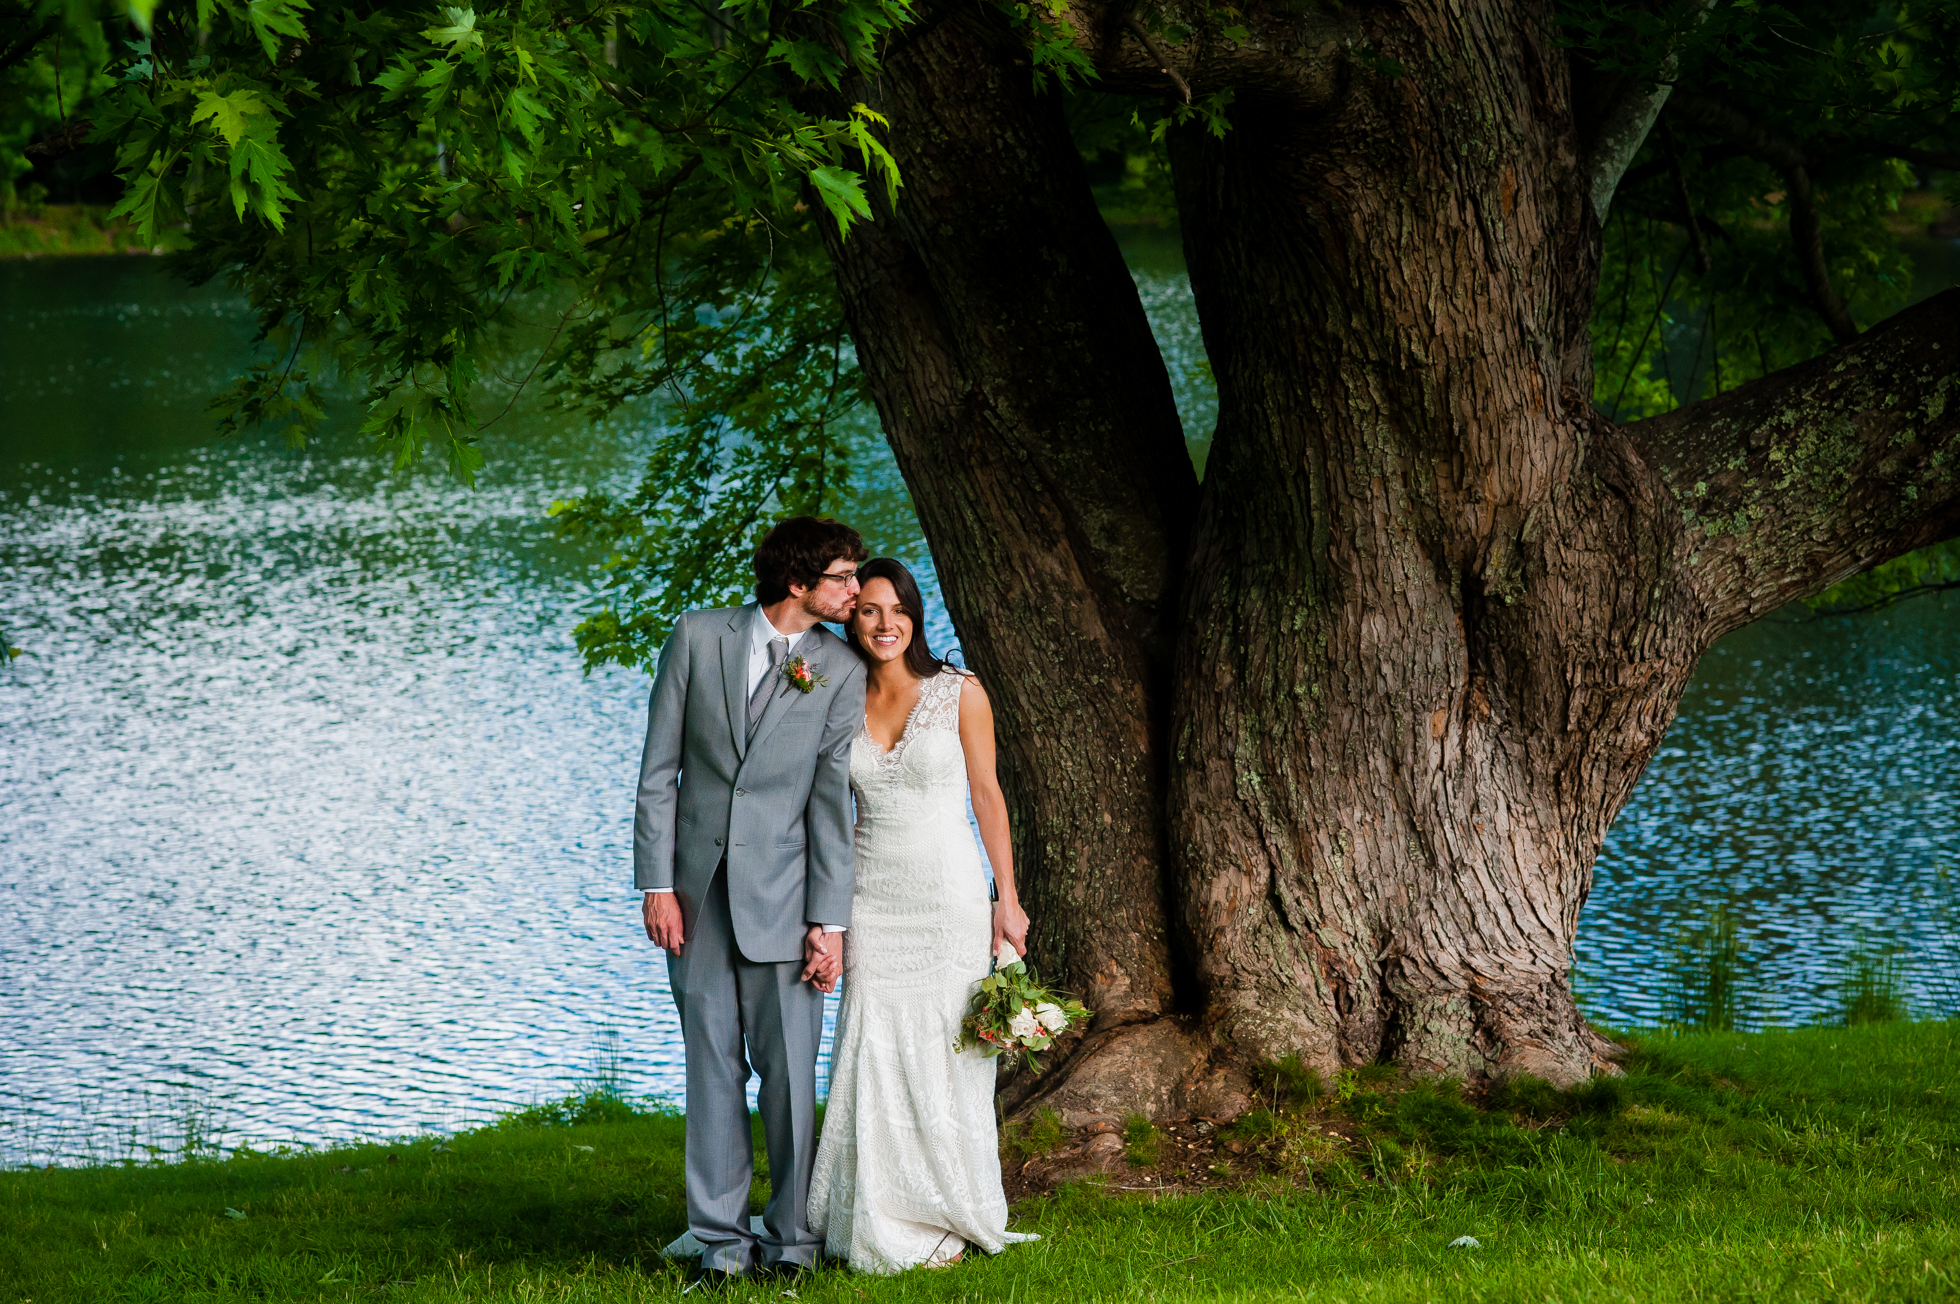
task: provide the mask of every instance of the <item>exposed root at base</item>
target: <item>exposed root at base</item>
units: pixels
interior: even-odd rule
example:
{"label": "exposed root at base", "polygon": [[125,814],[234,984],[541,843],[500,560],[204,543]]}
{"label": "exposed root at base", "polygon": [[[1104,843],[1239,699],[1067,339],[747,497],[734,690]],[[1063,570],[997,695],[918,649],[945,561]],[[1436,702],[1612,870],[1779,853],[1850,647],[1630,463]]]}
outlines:
{"label": "exposed root at base", "polygon": [[1218,1065],[1195,1024],[1175,1016],[1092,1033],[1064,1061],[1038,1077],[1021,1068],[1001,1082],[1001,1101],[1005,1113],[1023,1116],[1035,1110],[1049,1110],[1070,1130],[1119,1128],[1127,1117],[1138,1113],[1158,1122],[1197,1118],[1231,1119],[1249,1108],[1249,1080],[1239,1068]]}
{"label": "exposed root at base", "polygon": [[[1003,1128],[1001,1158],[1005,1188],[1010,1202],[1046,1194],[1069,1182],[1092,1181],[1114,1191],[1167,1195],[1229,1189],[1276,1181],[1295,1186],[1430,1182],[1454,1161],[1450,1157],[1546,1130],[1561,1131],[1573,1116],[1607,1117],[1626,1107],[1618,1083],[1593,1082],[1566,1089],[1526,1076],[1487,1080],[1481,1089],[1425,1077],[1389,1065],[1343,1070],[1334,1080],[1272,1071],[1257,1074],[1234,1119],[1187,1116],[1154,1121],[1138,1108],[1119,1118],[1066,1127],[1060,1113],[1037,1099]],[[1407,1136],[1411,1119],[1443,1133],[1428,1139],[1439,1151]],[[1130,1049],[1159,1045],[1160,1035],[1124,1039]]]}
{"label": "exposed root at base", "polygon": [[[1111,1134],[1139,1114],[1159,1125],[1188,1122],[1229,1123],[1257,1105],[1260,1067],[1215,1048],[1195,1021],[1171,1016],[1095,1032],[1051,1059],[1048,1071],[1038,1077],[1022,1067],[1002,1075],[999,1099],[1004,1116],[1024,1121],[1040,1111],[1052,1115],[1061,1129],[1085,1135]],[[1418,1038],[1403,1043],[1397,1071],[1410,1080],[1456,1078],[1476,1091],[1509,1079],[1535,1079],[1566,1090],[1597,1076],[1618,1076],[1623,1049],[1587,1025],[1562,992],[1565,1019],[1522,1019],[1515,1007],[1487,1009],[1479,1035],[1455,1038],[1450,1057],[1429,1056]],[[1341,1067],[1303,1063],[1331,1082]]]}

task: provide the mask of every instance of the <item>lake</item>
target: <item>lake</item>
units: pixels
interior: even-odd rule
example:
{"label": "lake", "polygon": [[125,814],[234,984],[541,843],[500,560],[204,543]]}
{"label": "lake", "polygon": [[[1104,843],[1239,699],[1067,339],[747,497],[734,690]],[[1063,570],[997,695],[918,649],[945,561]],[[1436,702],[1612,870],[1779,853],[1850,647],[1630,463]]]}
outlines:
{"label": "lake", "polygon": [[[343,420],[304,452],[260,440],[212,443],[202,405],[245,356],[252,331],[241,300],[222,288],[186,289],[144,258],[0,262],[0,630],[29,653],[0,675],[0,1163],[103,1158],[219,1133],[227,1142],[314,1144],[461,1126],[613,1074],[629,1092],[678,1098],[682,1071],[676,1019],[630,887],[631,794],[648,685],[637,672],[581,673],[569,631],[591,600],[589,558],[552,541],[541,514],[550,500],[632,477],[646,445],[645,412],[586,428],[523,405],[488,438],[489,468],[474,491],[429,472],[392,474]],[[1801,1022],[1827,1015],[1854,939],[1907,952],[1907,985],[1923,1010],[1952,994],[1956,943],[1946,869],[1960,869],[1960,592],[1857,618],[1800,623],[1792,612],[1733,634],[1705,660],[1663,748],[1605,846],[1577,945],[1581,999],[1595,1019],[1633,1025],[1665,1018],[1655,977],[1675,940],[1723,902],[1735,911],[1756,966],[1755,1021]],[[1172,255],[1141,245],[1133,259],[1192,430],[1210,424],[1190,294]],[[902,531],[880,544],[926,562]]]}

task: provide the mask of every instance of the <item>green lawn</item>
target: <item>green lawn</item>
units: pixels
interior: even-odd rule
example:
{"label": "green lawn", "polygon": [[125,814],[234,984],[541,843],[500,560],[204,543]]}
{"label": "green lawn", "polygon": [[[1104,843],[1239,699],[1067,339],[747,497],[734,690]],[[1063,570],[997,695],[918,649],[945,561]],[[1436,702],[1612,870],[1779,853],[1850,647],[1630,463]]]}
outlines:
{"label": "green lawn", "polygon": [[[1046,1236],[994,1258],[878,1281],[831,1268],[796,1289],[801,1301],[1162,1299],[1471,1300],[1960,1300],[1960,1023],[1922,1023],[1644,1041],[1626,1078],[1565,1095],[1527,1087],[1474,1110],[1445,1089],[1396,1090],[1347,1082],[1346,1098],[1280,1108],[1263,1119],[1266,1153],[1294,1170],[1233,1189],[1154,1197],[1078,1185],[1017,1208],[1014,1226]],[[676,1298],[681,1277],[656,1251],[682,1228],[680,1121],[615,1113],[613,1120],[569,1125],[519,1119],[452,1139],[179,1165],[0,1172],[0,1303],[141,1300],[627,1300]],[[1481,1248],[1448,1247],[1469,1234]]]}

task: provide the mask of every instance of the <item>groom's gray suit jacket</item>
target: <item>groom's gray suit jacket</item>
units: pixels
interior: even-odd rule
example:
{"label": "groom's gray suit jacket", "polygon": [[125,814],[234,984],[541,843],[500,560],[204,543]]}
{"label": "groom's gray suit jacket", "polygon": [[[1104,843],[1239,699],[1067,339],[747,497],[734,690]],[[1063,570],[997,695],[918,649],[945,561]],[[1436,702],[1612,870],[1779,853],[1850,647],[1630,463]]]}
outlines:
{"label": "groom's gray suit jacket", "polygon": [[781,677],[751,738],[747,727],[747,679],[754,608],[746,607],[686,612],[663,648],[652,696],[636,806],[634,848],[636,888],[672,888],[691,938],[701,902],[725,856],[733,931],[743,957],[757,963],[800,961],[807,924],[849,925],[855,865],[849,773],[850,744],[864,716],[865,677],[860,660],[844,641],[818,625],[795,648],[814,676],[828,679],[806,695]]}

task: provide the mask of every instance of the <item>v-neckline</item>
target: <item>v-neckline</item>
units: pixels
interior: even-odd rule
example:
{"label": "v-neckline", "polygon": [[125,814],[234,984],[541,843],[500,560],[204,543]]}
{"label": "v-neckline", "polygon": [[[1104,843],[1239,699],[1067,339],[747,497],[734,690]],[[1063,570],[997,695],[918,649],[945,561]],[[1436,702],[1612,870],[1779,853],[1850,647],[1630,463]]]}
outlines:
{"label": "v-neckline", "polygon": [[911,735],[914,720],[924,701],[926,687],[930,681],[929,677],[920,679],[918,693],[902,724],[900,733],[888,749],[880,746],[871,731],[869,713],[865,714],[863,727],[866,737],[871,741],[878,761],[883,763],[896,756]]}

